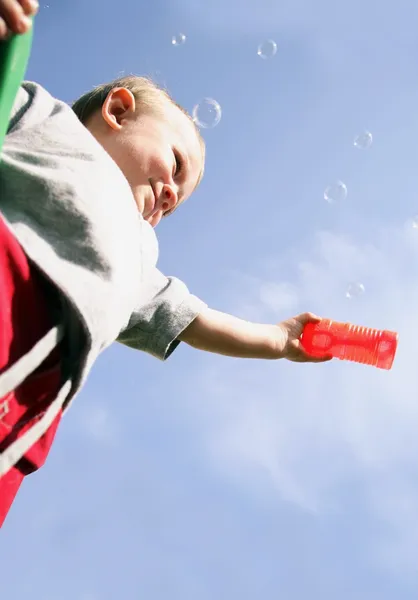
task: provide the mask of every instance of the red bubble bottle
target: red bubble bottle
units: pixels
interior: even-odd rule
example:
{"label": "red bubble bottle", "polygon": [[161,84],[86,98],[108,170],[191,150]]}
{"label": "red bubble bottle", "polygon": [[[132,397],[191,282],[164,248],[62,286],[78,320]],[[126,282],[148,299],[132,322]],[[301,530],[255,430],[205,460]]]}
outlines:
{"label": "red bubble bottle", "polygon": [[330,355],[341,360],[347,360],[365,364],[388,370],[392,367],[397,347],[398,334],[394,332],[363,327],[350,324],[337,322],[328,319],[324,319],[316,324],[310,323],[306,325],[302,334],[301,342],[306,352],[312,356],[319,357]]}

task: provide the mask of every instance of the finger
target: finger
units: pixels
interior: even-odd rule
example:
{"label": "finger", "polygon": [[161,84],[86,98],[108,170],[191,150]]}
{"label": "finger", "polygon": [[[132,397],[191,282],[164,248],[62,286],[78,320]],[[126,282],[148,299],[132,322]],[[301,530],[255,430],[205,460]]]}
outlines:
{"label": "finger", "polygon": [[327,355],[328,356],[320,357],[309,357],[309,358],[307,362],[318,363],[322,363],[331,361],[333,358],[333,356]]}
{"label": "finger", "polygon": [[305,362],[312,362],[316,363],[321,362],[327,362],[333,358],[333,355],[328,354],[321,356],[314,356],[308,353],[299,341],[296,346],[298,355],[298,360]]}
{"label": "finger", "polygon": [[29,16],[33,16],[36,15],[39,9],[39,5],[37,1],[38,0],[19,0],[19,2],[21,6],[24,13]]}
{"label": "finger", "polygon": [[304,363],[321,363],[328,362],[333,359],[333,357],[328,355],[319,357],[315,356],[305,355],[300,354],[298,357],[293,359],[295,362]]}
{"label": "finger", "polygon": [[14,33],[25,33],[31,28],[31,21],[25,14],[20,3],[16,0],[3,0],[2,7],[2,17],[8,29],[9,29]]}
{"label": "finger", "polygon": [[299,354],[298,356],[288,357],[287,357],[290,361],[298,363],[314,363],[312,364],[325,363],[331,361],[334,357],[328,355],[323,357],[315,357],[307,355],[303,355]]}
{"label": "finger", "polygon": [[322,318],[310,312],[302,313],[299,317],[300,322],[304,325],[308,323],[316,323],[321,322]]}
{"label": "finger", "polygon": [[8,29],[4,19],[0,18],[0,40],[5,40],[8,36]]}

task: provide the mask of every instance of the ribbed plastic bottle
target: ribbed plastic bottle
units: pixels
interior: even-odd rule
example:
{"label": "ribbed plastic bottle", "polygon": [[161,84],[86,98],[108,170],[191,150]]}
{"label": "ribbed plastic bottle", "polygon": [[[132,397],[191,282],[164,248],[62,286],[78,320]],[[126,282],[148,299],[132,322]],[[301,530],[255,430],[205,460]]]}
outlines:
{"label": "ribbed plastic bottle", "polygon": [[397,348],[398,334],[391,331],[373,329],[346,323],[337,322],[327,319],[323,319],[317,324],[308,323],[305,327],[301,339],[302,346],[310,356],[321,357],[330,355],[341,360],[347,360],[365,364],[388,370],[392,367]]}

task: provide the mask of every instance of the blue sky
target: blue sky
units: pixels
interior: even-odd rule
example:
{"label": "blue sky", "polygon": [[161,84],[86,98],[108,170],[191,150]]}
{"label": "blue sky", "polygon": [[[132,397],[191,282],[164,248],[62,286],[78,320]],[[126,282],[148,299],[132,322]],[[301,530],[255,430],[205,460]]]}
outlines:
{"label": "blue sky", "polygon": [[[412,0],[334,2],[330,0],[233,0],[77,1],[41,3],[28,78],[37,81],[62,100],[71,101],[92,86],[127,72],[151,75],[190,111],[201,98],[212,97],[223,107],[219,126],[204,131],[208,152],[205,178],[197,192],[182,208],[158,227],[161,270],[179,277],[214,308],[264,322],[275,322],[307,309],[332,318],[400,332],[400,346],[393,369],[389,373],[354,364],[296,365],[286,362],[241,361],[208,355],[181,346],[165,364],[116,344],[101,356],[86,386],[64,420],[46,467],[26,481],[3,529],[0,551],[5,598],[41,600],[192,599],[335,600],[407,600],[417,598],[418,420],[416,352],[418,329],[418,230],[412,226],[418,211],[418,71],[418,5]],[[323,200],[324,188],[340,179],[347,185],[347,199],[331,205]],[[275,39],[278,53],[268,61],[256,56],[259,42]],[[354,137],[366,129],[374,135],[369,149],[354,148]],[[345,292],[351,282],[361,282],[366,292],[348,301]],[[186,44],[173,48],[171,38],[182,31]]]}

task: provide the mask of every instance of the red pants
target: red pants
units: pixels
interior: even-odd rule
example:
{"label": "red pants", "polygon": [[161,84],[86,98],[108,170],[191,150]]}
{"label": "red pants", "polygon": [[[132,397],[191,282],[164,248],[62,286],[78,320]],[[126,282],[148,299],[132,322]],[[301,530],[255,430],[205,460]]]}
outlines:
{"label": "red pants", "polygon": [[[50,287],[36,267],[29,261],[18,242],[7,227],[0,215],[0,374],[4,371],[33,346],[55,324],[50,310],[53,293]],[[0,399],[0,453],[30,428],[44,413],[49,404],[56,396],[61,384],[60,350],[58,347],[31,376],[14,391]],[[0,528],[3,523],[24,477],[36,470],[44,464],[54,438],[61,415],[61,411],[44,435],[35,443],[21,460],[0,479]]]}

